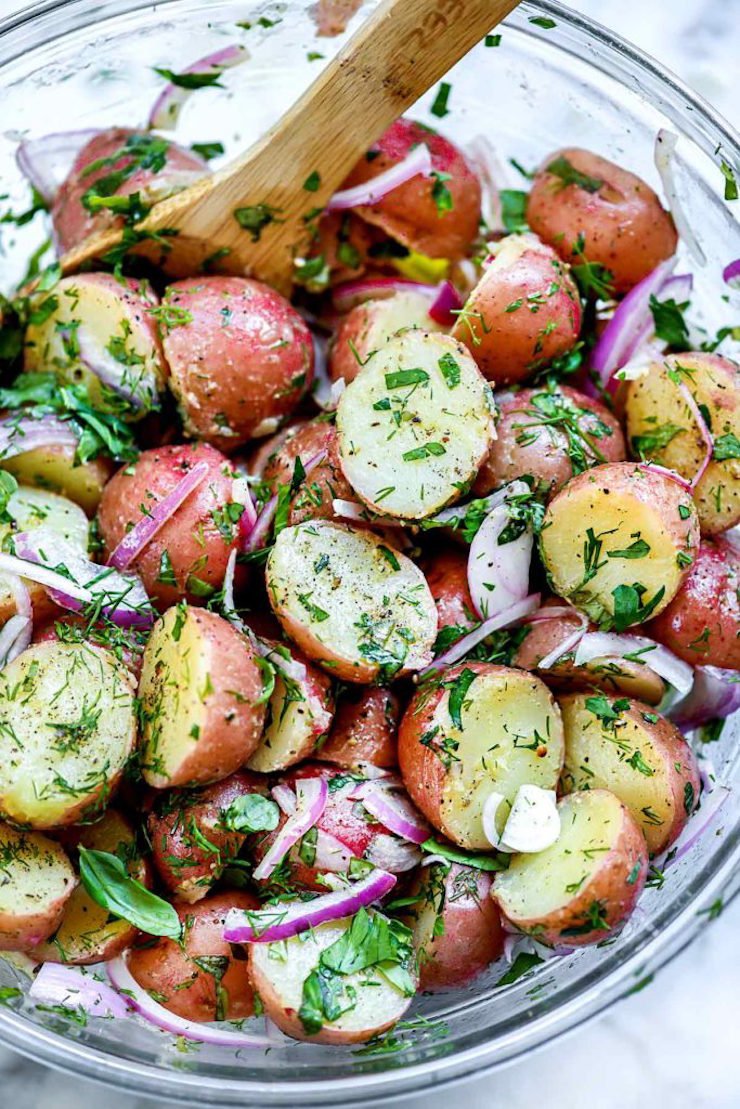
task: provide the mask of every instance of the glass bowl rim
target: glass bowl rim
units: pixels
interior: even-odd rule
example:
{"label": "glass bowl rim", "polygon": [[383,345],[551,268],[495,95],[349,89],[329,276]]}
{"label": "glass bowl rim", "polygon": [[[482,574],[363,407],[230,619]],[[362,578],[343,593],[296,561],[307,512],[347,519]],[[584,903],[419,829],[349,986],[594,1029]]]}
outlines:
{"label": "glass bowl rim", "polygon": [[[690,899],[677,911],[669,904],[651,924],[650,935],[638,942],[633,953],[606,973],[593,972],[588,983],[567,994],[551,1009],[529,1021],[522,1031],[403,1067],[316,1082],[297,1080],[230,1079],[162,1069],[137,1061],[121,1059],[38,1026],[21,1015],[0,1008],[0,1041],[23,1055],[70,1074],[124,1090],[183,1103],[241,1105],[248,1095],[254,1104],[293,1106],[298,1098],[307,1105],[385,1103],[389,1097],[407,1097],[433,1083],[435,1088],[452,1085],[509,1063],[525,1052],[536,1050],[585,1023],[637,988],[693,941],[704,926],[702,917],[720,894],[725,904],[740,890],[740,824],[725,836],[722,845],[694,876],[689,887]],[[668,69],[613,31],[553,0],[526,0],[505,20],[535,39],[547,33],[535,25],[519,24],[523,11],[543,14],[589,38],[620,61],[608,68],[592,55],[583,60],[624,84],[625,71],[636,68],[670,96],[682,100],[682,112],[665,102],[660,107],[704,153],[716,155],[721,146],[727,161],[740,165],[740,135],[726,119]],[[92,26],[102,17],[126,15],[138,9],[174,7],[181,0],[120,0],[109,10],[106,2],[92,6],[88,0],[39,0],[0,21],[0,67],[11,61],[18,53],[7,52],[8,39],[25,28],[34,28],[34,49],[70,32]],[[699,124],[709,124],[719,145],[713,148]],[[64,14],[76,13],[74,28],[63,25]],[[566,42],[555,45],[563,53],[576,53]],[[43,35],[37,36],[39,20],[43,20]]]}

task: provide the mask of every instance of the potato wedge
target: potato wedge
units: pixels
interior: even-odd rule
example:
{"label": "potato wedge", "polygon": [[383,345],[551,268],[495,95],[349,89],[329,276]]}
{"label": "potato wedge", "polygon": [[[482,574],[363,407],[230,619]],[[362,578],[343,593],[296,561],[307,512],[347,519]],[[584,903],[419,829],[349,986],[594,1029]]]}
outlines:
{"label": "potato wedge", "polygon": [[87,644],[43,643],[33,644],[0,673],[0,811],[9,822],[25,827],[48,829],[93,819],[105,808],[136,743],[136,721],[133,683],[126,666],[109,651]]}
{"label": "potato wedge", "polygon": [[509,804],[501,804],[498,819],[500,833],[520,785],[528,782],[549,790],[556,788],[564,757],[563,736],[559,711],[548,688],[538,678],[523,671],[485,663],[471,662],[454,667],[427,681],[406,709],[399,731],[399,764],[409,795],[432,824],[457,845],[478,850],[491,850],[491,845],[484,833],[482,817],[484,804],[491,793],[501,793]]}
{"label": "potato wedge", "polygon": [[713,456],[694,492],[702,533],[712,535],[720,533],[740,522],[740,450],[737,445],[740,438],[740,367],[728,359],[710,353],[682,353],[652,363],[646,373],[628,384],[625,403],[628,436],[634,456],[650,458],[690,479],[694,478],[705,456],[706,450],[696,419],[682,393],[682,386],[687,389],[706,419],[714,442]]}
{"label": "potato wedge", "polygon": [[549,502],[540,536],[540,551],[553,590],[573,603],[601,628],[621,631],[660,612],[669,604],[686,576],[699,542],[698,518],[690,495],[672,478],[632,463],[614,463],[596,467],[574,478]]}
{"label": "potato wedge", "polygon": [[77,881],[73,867],[62,846],[42,834],[17,830],[6,824],[0,822],[0,951],[23,951],[45,940],[54,932],[62,918]]}
{"label": "potato wedge", "polygon": [[279,535],[267,561],[266,572],[270,603],[285,632],[307,655],[337,677],[346,681],[366,683],[419,670],[430,661],[437,627],[436,607],[422,572],[408,557],[386,546],[381,538],[368,532],[321,520],[286,528]]}
{"label": "potato wedge", "polygon": [[414,329],[397,336],[375,353],[343,393],[336,412],[341,462],[345,476],[362,501],[376,511],[411,520],[424,519],[460,496],[474,479],[489,450],[494,437],[493,404],[490,389],[464,345],[448,337]]}
{"label": "potato wedge", "polygon": [[364,1042],[392,1027],[402,1016],[412,999],[400,991],[375,967],[343,976],[340,980],[345,989],[345,998],[350,1007],[333,1021],[326,1020],[318,1032],[308,1033],[298,1013],[302,1006],[304,983],[317,968],[323,951],[346,935],[353,918],[347,917],[318,926],[280,943],[257,943],[250,946],[250,967],[252,983],[264,1006],[266,1014],[286,1034],[296,1039],[325,1044],[348,1044]]}
{"label": "potato wedge", "polygon": [[672,723],[640,702],[600,695],[569,694],[559,699],[564,726],[566,758],[560,787],[567,793],[593,788],[610,790],[627,806],[644,834],[651,856],[659,855],[676,840],[699,800],[700,780],[696,759],[688,743]]}
{"label": "potato wedge", "polygon": [[112,411],[129,420],[139,418],[157,405],[168,373],[152,311],[159,301],[147,283],[128,278],[120,280],[108,273],[88,273],[62,278],[54,288],[55,308],[42,324],[30,324],[25,335],[24,367],[27,372],[53,372],[62,383],[84,382],[93,406],[105,411]]}
{"label": "potato wedge", "polygon": [[561,829],[558,841],[540,853],[513,855],[508,870],[496,874],[492,895],[506,920],[519,931],[533,936],[542,943],[581,946],[602,941],[630,915],[643,888],[648,866],[648,857],[644,837],[628,809],[614,794],[601,789],[570,794],[559,802]]}
{"label": "potato wedge", "polygon": [[[28,949],[28,953],[40,961],[84,965],[97,963],[116,957],[132,943],[137,934],[137,929],[126,921],[112,916],[92,899],[82,884],[78,884],[65,906],[62,921],[45,942]],[[110,808],[100,821],[79,830],[73,829],[64,842],[71,852],[78,844],[90,849],[110,852],[124,860],[129,874],[138,881],[148,884],[149,868],[138,851],[134,829],[126,818],[118,812]]]}
{"label": "potato wedge", "polygon": [[[297,665],[296,674],[293,678],[275,666],[275,687],[268,703],[265,730],[258,746],[246,763],[250,769],[262,773],[269,773],[284,769],[312,756],[327,733],[333,719],[334,699],[331,681],[326,675],[295,652],[290,652],[292,659]],[[300,666],[304,670],[300,677]]]}
{"label": "potato wedge", "polygon": [[207,784],[221,780],[243,765],[259,744],[265,719],[263,670],[248,639],[217,614],[180,604],[169,609],[156,623],[146,647],[139,687],[142,721],[142,770],[145,781],[154,788]]}

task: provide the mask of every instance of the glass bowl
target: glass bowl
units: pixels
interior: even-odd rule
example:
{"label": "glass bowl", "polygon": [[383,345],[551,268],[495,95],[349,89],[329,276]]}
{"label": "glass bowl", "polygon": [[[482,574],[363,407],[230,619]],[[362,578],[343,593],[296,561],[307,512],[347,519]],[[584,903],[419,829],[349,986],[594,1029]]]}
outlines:
{"label": "glass bowl", "polygon": [[[279,1041],[267,1052],[239,1052],[181,1044],[143,1023],[90,1020],[84,1027],[57,1014],[38,1011],[22,997],[0,1006],[0,1037],[12,1047],[47,1064],[145,1095],[202,1104],[312,1105],[377,1103],[498,1066],[588,1019],[638,987],[699,932],[718,899],[731,897],[739,885],[740,809],[735,788],[707,833],[668,871],[663,887],[647,889],[637,913],[618,937],[572,956],[549,960],[516,984],[495,986],[506,966],[495,966],[470,989],[420,998],[412,1013],[428,1022],[402,1031],[380,1053]],[[250,62],[227,74],[228,90],[199,90],[186,107],[176,136],[187,142],[222,140],[230,153],[242,148],[269,126],[318,72],[347,36],[316,39],[309,4],[205,0],[97,0],[41,3],[0,24],[0,85],[3,103],[0,170],[7,206],[22,212],[29,193],[14,164],[18,138],[71,129],[143,122],[161,84],[151,66],[178,68],[234,40],[243,42],[251,52]],[[482,134],[493,143],[500,157],[502,184],[523,186],[508,158],[528,168],[560,144],[589,147],[631,168],[659,187],[651,153],[656,130],[664,125],[680,135],[675,171],[683,205],[709,260],[698,274],[691,318],[710,332],[735,321],[721,274],[723,264],[740,255],[740,231],[723,196],[722,161],[740,172],[740,144],[728,125],[676,79],[618,37],[554,3],[524,3],[505,23],[499,48],[479,46],[451,74],[450,114],[440,122],[430,112],[434,89],[413,113],[465,143]],[[13,285],[43,235],[35,222],[17,230],[2,227],[3,284]],[[737,786],[740,757],[737,718],[710,747],[714,775],[723,783]],[[12,966],[0,961],[0,987],[24,981]],[[350,32],[373,5],[367,2],[350,25]]]}

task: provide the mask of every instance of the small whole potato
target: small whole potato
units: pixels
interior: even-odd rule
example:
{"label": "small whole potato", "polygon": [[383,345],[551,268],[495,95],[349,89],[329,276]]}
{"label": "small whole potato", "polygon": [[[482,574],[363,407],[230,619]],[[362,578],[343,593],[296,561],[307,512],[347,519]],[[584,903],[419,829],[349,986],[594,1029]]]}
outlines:
{"label": "small whole potato", "polygon": [[740,552],[729,542],[721,537],[711,540],[703,540],[683,585],[668,607],[646,626],[646,633],[665,645],[681,658],[693,665],[708,665],[740,670]]}
{"label": "small whole potato", "polygon": [[467,567],[468,560],[467,551],[451,545],[434,550],[424,562],[423,567],[428,584],[437,608],[439,630],[449,628],[457,630],[461,634],[473,628],[478,623],[469,589]]}
{"label": "small whole potato", "polygon": [[137,461],[119,470],[105,487],[98,511],[98,525],[108,557],[130,529],[159,503],[196,464],[204,461],[209,467],[205,477],[131,563],[130,569],[139,575],[154,603],[162,610],[182,599],[201,605],[222,584],[229,556],[237,542],[237,529],[223,507],[231,502],[234,473],[226,456],[207,443],[167,446],[142,452]]}
{"label": "small whole potato", "polygon": [[625,441],[619,423],[604,405],[567,386],[559,385],[540,389],[526,389],[500,400],[496,439],[474,485],[474,494],[484,495],[524,475],[531,475],[538,484],[556,492],[574,475],[600,463],[623,461],[626,457]]}
{"label": "small whole potato", "polygon": [[545,159],[535,177],[527,202],[526,219],[532,231],[554,248],[564,261],[598,263],[611,273],[614,292],[625,293],[644,278],[660,263],[673,255],[677,245],[677,233],[670,214],[663,209],[656,194],[641,178],[593,152],[577,148],[567,148],[555,152]]}
{"label": "small whole potato", "polygon": [[559,259],[555,251],[530,234],[509,235],[495,246],[495,254],[486,265],[482,276],[470,294],[452,330],[452,336],[465,343],[485,377],[498,385],[516,383],[527,379],[537,370],[570,351],[578,340],[581,324],[581,307],[578,291],[566,265]]}
{"label": "small whole potato", "polygon": [[391,337],[401,330],[413,327],[422,328],[427,331],[442,330],[429,315],[431,299],[422,293],[411,291],[398,291],[391,296],[368,300],[352,308],[342,319],[332,340],[328,368],[333,381],[341,379],[348,383],[356,377],[371,354],[387,343]]}
{"label": "small whole potato", "polygon": [[145,947],[134,948],[127,957],[128,969],[139,985],[154,995],[159,1003],[172,1012],[186,1019],[203,1022],[246,1019],[254,1014],[254,995],[249,974],[248,957],[244,951],[237,958],[230,944],[222,938],[227,914],[231,909],[257,910],[261,907],[255,895],[240,891],[228,891],[207,897],[195,905],[174,901],[174,905],[183,926],[184,936],[182,946],[171,939],[162,937]]}
{"label": "small whole potato", "polygon": [[403,118],[395,121],[353,169],[344,183],[343,189],[366,183],[405,159],[415,145],[425,144],[431,155],[433,171],[429,177],[417,175],[391,191],[371,205],[360,205],[356,210],[358,215],[413,251],[436,258],[458,259],[464,256],[477,234],[481,207],[481,187],[477,176],[461,151],[447,139],[419,123]]}
{"label": "small whole potato", "polygon": [[392,690],[380,687],[347,687],[342,693],[327,741],[318,749],[316,759],[351,769],[366,763],[386,769],[397,765],[397,733],[400,714],[399,698]]}
{"label": "small whole potato", "polygon": [[281,294],[259,281],[237,277],[213,276],[186,279],[169,286],[163,298],[162,310],[170,312],[170,324],[163,328],[163,347],[172,374],[169,383],[181,410],[187,434],[207,441],[224,450],[233,451],[250,440],[272,433],[290,415],[312,382],[314,362],[312,335],[299,314]]}
{"label": "small whole potato", "polygon": [[694,481],[706,458],[707,449],[693,406],[697,406],[713,440],[712,456],[693,492],[703,534],[718,534],[740,522],[740,367],[730,359],[703,352],[686,352],[653,362],[642,376],[630,382],[627,388],[625,404],[628,437],[633,455],[650,459],[681,474],[684,478]]}

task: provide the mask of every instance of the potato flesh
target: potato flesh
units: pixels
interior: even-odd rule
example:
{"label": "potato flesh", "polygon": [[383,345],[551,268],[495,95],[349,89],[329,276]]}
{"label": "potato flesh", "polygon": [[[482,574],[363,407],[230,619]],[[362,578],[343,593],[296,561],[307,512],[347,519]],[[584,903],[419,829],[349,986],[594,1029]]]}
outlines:
{"label": "potato flesh", "polygon": [[617,797],[601,793],[595,794],[584,793],[563,799],[559,806],[561,829],[559,837],[552,846],[535,854],[516,854],[512,856],[509,868],[496,876],[495,885],[496,897],[505,915],[511,920],[530,920],[547,916],[568,904],[579,890],[584,890],[618,840],[623,820],[623,810]]}
{"label": "potato flesh", "polygon": [[267,562],[267,581],[271,604],[281,621],[298,623],[329,653],[356,667],[385,665],[392,670],[417,670],[429,662],[437,628],[437,610],[424,576],[410,559],[386,547],[380,540],[366,532],[324,521],[315,521],[282,530]]}
{"label": "potato flesh", "polygon": [[[323,924],[286,941],[272,944],[262,943],[253,944],[250,949],[255,985],[265,1002],[265,991],[260,979],[268,980],[270,993],[282,1009],[297,1013],[302,1005],[304,980],[317,968],[321,952],[342,937],[352,922],[351,916]],[[342,980],[343,986],[356,990],[356,1005],[334,1021],[324,1023],[324,1029],[353,1033],[361,1033],[366,1030],[370,1036],[379,1027],[386,1027],[400,1018],[410,1001],[376,969],[346,975]],[[275,1015],[268,1000],[267,1013],[275,1020]]]}
{"label": "potato flesh", "polygon": [[89,515],[94,514],[100,500],[105,482],[112,471],[112,463],[105,459],[99,458],[87,463],[75,464],[75,448],[51,446],[27,451],[12,458],[3,460],[3,468],[13,474],[20,483],[61,494],[80,506]]}
{"label": "potato flesh", "polygon": [[69,811],[76,811],[79,819],[94,815],[107,801],[108,787],[125,765],[135,742],[134,696],[127,668],[108,651],[83,644],[48,642],[30,647],[0,673],[0,810],[13,822],[43,829],[69,822]]}
{"label": "potato flesh", "polygon": [[280,674],[276,672],[274,690],[269,703],[269,721],[259,746],[245,764],[252,770],[267,773],[286,768],[301,760],[310,756],[320,735],[316,725],[316,720],[307,691],[297,682],[291,682],[291,698],[301,695],[301,700],[288,699],[288,689]]}
{"label": "potato flesh", "polygon": [[[609,490],[606,478],[602,483],[595,479],[592,483],[567,486],[549,505],[540,539],[542,557],[554,590],[585,612],[599,625],[607,628],[613,626],[615,602],[613,592],[618,586],[638,583],[645,587],[641,603],[647,606],[660,589],[665,589],[661,600],[652,611],[651,616],[663,610],[677,592],[686,573],[677,560],[678,554],[687,550],[666,527],[659,506],[652,507],[631,494],[623,485]],[[623,551],[641,541],[648,545],[650,551],[642,558],[610,557],[608,552]],[[602,543],[601,552],[595,552],[594,541]],[[590,576],[591,568],[597,564],[599,568]],[[688,534],[690,525],[687,519],[684,530]],[[586,534],[591,529],[593,540]]]}
{"label": "potato flesh", "polygon": [[45,836],[37,833],[16,830],[8,825],[0,823],[0,914],[17,914],[21,917],[40,913],[47,907],[55,909],[75,883],[74,870],[62,847]]}
{"label": "potato flesh", "polygon": [[498,832],[502,831],[510,807],[521,784],[533,784],[545,789],[555,789],[563,759],[563,734],[558,712],[545,685],[523,672],[511,670],[507,676],[479,674],[468,688],[460,715],[462,731],[454,725],[449,713],[450,692],[446,692],[435,710],[430,729],[440,728],[432,741],[439,749],[445,762],[445,738],[450,755],[442,793],[440,817],[446,832],[456,843],[476,850],[490,850],[491,845],[484,833],[482,816],[484,804],[492,792],[503,794],[509,805],[502,805],[497,818]]}
{"label": "potato flesh", "polygon": [[613,730],[607,729],[597,716],[586,707],[586,697],[573,697],[563,703],[562,710],[566,741],[566,754],[562,785],[569,793],[579,790],[598,789],[610,790],[627,806],[642,829],[651,852],[665,836],[665,826],[672,824],[674,817],[674,803],[668,767],[659,750],[650,738],[649,728],[636,719],[638,712],[622,713]]}
{"label": "potato flesh", "polygon": [[[459,496],[462,489],[474,478],[488,452],[494,433],[490,390],[470,355],[462,345],[447,337],[418,330],[405,331],[375,353],[340,398],[337,414],[342,470],[361,499],[376,511],[408,519],[423,519]],[[422,380],[402,384],[415,374]]]}

